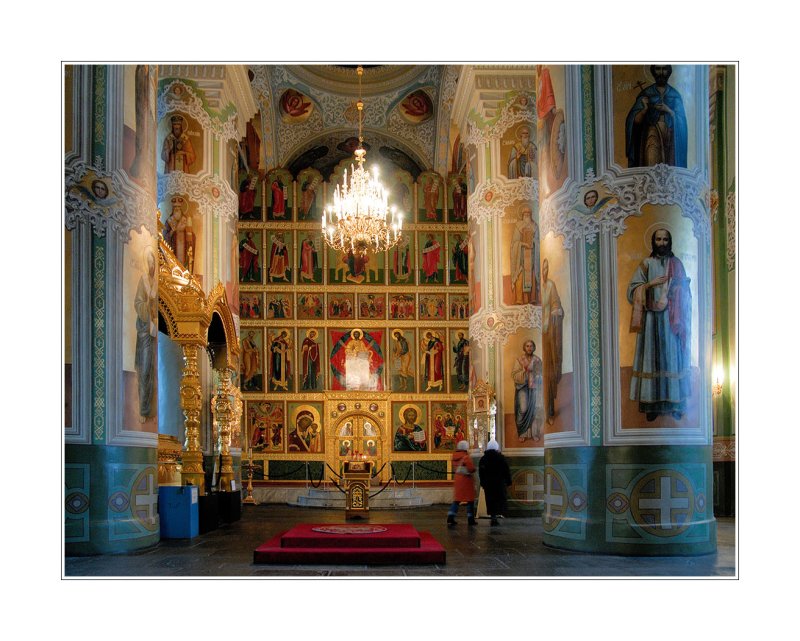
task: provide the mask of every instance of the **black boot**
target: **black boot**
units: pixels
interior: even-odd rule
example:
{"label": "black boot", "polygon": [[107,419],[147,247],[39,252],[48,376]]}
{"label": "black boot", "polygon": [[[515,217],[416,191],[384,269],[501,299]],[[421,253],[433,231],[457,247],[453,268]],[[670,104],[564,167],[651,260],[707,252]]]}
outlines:
{"label": "black boot", "polygon": [[477,524],[477,523],[476,519],[472,516],[471,515],[468,519],[468,525],[473,526]]}
{"label": "black boot", "polygon": [[456,525],[455,515],[448,515],[447,518],[447,522],[448,526],[452,526]]}

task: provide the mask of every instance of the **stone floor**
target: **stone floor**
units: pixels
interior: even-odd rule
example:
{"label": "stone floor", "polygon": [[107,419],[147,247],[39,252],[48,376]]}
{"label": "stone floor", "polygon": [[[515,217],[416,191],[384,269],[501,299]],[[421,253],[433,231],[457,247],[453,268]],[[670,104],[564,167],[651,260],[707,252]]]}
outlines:
{"label": "stone floor", "polygon": [[64,577],[325,577],[350,576],[381,577],[734,577],[736,569],[736,521],[731,518],[718,518],[718,550],[715,554],[691,557],[628,557],[567,552],[549,548],[542,544],[541,518],[504,518],[499,527],[490,527],[487,519],[480,519],[477,526],[468,529],[463,512],[456,527],[448,529],[445,522],[446,506],[438,505],[411,510],[371,511],[370,523],[392,523],[411,522],[417,529],[431,532],[447,550],[447,563],[443,565],[399,566],[333,565],[253,565],[253,549],[270,538],[300,522],[343,523],[342,511],[269,504],[243,507],[242,520],[189,540],[163,540],[154,548],[130,554],[87,557],[66,557],[64,565]]}

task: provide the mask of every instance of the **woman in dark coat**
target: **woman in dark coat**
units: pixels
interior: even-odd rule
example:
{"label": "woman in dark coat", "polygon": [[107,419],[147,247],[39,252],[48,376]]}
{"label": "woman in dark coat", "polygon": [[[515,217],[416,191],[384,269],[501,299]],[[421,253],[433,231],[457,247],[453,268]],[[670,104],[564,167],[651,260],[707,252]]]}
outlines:
{"label": "woman in dark coat", "polygon": [[500,452],[500,447],[497,441],[493,439],[487,444],[485,453],[479,463],[480,486],[484,489],[487,510],[491,517],[491,526],[500,525],[497,517],[505,512],[506,506],[506,487],[511,485],[511,478],[509,466],[505,458]]}

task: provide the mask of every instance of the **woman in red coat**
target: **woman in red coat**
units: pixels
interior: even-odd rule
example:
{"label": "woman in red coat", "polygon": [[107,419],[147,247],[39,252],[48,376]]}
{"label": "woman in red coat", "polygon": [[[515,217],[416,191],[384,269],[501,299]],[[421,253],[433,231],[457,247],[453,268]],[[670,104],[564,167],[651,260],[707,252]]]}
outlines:
{"label": "woman in red coat", "polygon": [[465,439],[457,443],[457,448],[452,457],[452,467],[454,475],[453,501],[448,511],[447,522],[449,526],[456,525],[455,517],[460,503],[466,502],[467,508],[468,525],[475,525],[474,509],[475,491],[473,477],[476,468],[468,453],[468,443]]}

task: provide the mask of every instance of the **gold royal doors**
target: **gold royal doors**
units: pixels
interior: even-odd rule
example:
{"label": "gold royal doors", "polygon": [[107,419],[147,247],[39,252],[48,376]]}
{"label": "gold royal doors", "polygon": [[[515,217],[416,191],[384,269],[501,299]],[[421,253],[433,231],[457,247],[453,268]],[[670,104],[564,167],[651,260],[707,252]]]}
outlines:
{"label": "gold royal doors", "polygon": [[342,474],[344,461],[351,460],[355,457],[368,459],[374,463],[373,468],[378,473],[375,480],[385,481],[390,475],[389,464],[384,465],[387,461],[386,450],[385,428],[377,417],[370,414],[353,412],[343,415],[337,418],[332,431],[334,436],[332,446],[329,450],[332,460],[331,468]]}

